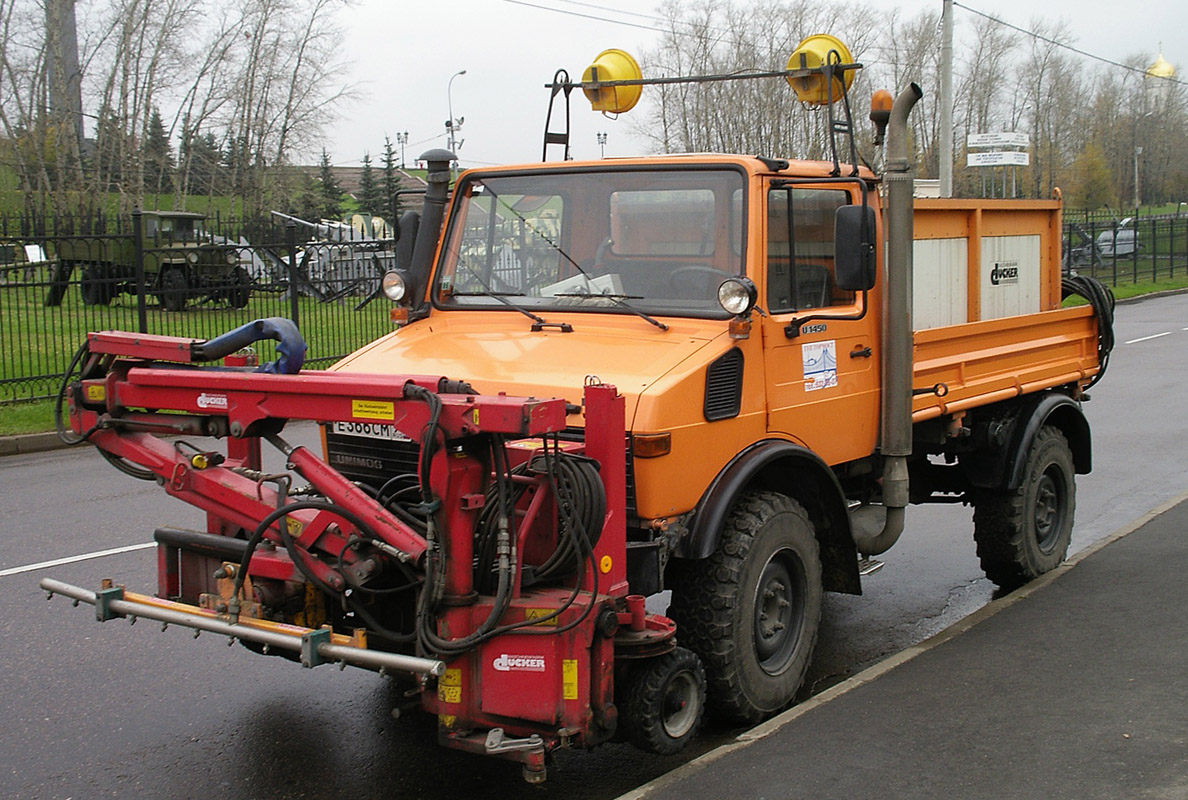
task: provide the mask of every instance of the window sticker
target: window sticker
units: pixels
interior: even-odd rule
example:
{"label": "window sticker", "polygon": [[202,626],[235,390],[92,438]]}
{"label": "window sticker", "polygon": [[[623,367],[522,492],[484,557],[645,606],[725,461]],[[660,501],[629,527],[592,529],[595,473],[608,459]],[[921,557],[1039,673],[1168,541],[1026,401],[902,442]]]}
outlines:
{"label": "window sticker", "polygon": [[837,374],[836,345],[835,339],[802,344],[802,360],[804,379],[804,387],[806,392],[835,387],[838,385]]}

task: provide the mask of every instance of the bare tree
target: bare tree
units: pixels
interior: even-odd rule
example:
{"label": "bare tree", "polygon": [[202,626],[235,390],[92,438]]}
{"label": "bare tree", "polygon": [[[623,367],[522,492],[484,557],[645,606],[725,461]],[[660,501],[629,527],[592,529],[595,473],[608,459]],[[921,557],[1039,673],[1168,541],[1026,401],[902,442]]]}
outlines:
{"label": "bare tree", "polygon": [[[837,32],[857,58],[874,38],[874,17],[860,8],[825,7],[802,0],[787,2],[768,0],[742,5],[724,0],[671,0],[662,7],[666,30],[657,48],[643,55],[643,70],[650,77],[739,74],[782,70],[797,44],[806,36],[822,30]],[[664,152],[712,150],[785,156],[820,157],[826,153],[826,127],[824,114],[800,106],[787,82],[777,79],[663,85],[646,90],[653,93],[649,109],[637,128]]]}

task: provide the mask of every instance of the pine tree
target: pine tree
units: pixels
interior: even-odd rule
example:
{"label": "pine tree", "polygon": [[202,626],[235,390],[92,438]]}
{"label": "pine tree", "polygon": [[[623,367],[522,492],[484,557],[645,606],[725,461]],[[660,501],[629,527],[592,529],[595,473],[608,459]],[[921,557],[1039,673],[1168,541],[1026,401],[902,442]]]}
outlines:
{"label": "pine tree", "polygon": [[173,176],[176,165],[170,141],[158,109],[154,107],[151,114],[144,147],[144,188],[146,192],[164,193],[173,191]]}
{"label": "pine tree", "polygon": [[400,187],[400,181],[397,173],[396,156],[394,149],[389,137],[385,134],[382,166],[383,176],[383,189],[384,211],[389,221],[394,227],[398,222],[399,211],[396,194]]}
{"label": "pine tree", "polygon": [[321,200],[320,217],[328,219],[338,219],[342,213],[342,199],[343,189],[334,176],[328,153],[323,149],[319,169],[319,179]]}
{"label": "pine tree", "polygon": [[376,180],[375,172],[372,166],[369,153],[365,153],[362,162],[362,169],[360,177],[359,191],[357,199],[360,212],[370,214],[377,214],[382,212],[385,206],[382,194],[383,190]]}

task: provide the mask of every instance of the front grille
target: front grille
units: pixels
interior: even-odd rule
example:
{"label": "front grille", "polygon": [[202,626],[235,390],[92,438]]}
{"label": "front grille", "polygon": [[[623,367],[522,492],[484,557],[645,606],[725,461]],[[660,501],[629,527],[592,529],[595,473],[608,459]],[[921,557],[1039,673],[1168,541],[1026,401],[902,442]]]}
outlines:
{"label": "front grille", "polygon": [[339,434],[328,431],[326,435],[328,464],[350,480],[369,485],[376,489],[381,488],[386,481],[399,474],[409,474],[416,475],[418,466],[419,443],[411,441],[400,441],[382,438]]}

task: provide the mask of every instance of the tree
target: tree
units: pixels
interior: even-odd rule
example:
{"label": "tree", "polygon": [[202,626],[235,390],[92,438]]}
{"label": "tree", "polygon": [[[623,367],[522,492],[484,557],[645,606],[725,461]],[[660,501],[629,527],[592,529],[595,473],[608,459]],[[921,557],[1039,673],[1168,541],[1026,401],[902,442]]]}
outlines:
{"label": "tree", "polygon": [[[854,8],[796,0],[790,3],[761,0],[745,5],[724,0],[670,0],[661,8],[665,31],[658,47],[643,54],[643,72],[650,77],[739,73],[782,69],[799,41],[809,34],[826,29],[847,43],[856,60],[874,42],[876,21],[873,14],[854,13]],[[823,157],[827,155],[827,115],[799,105],[786,81],[768,79],[736,82],[688,83],[653,87],[652,101],[638,128],[663,152],[712,150],[780,156]]]}
{"label": "tree", "polygon": [[401,188],[397,170],[397,161],[393,146],[389,137],[385,134],[382,167],[382,187],[384,203],[382,207],[390,223],[394,226],[398,223],[399,210],[397,199],[397,191]]}
{"label": "tree", "polygon": [[383,212],[388,204],[384,201],[382,185],[377,181],[369,153],[365,153],[363,157],[357,200],[359,209],[362,213],[374,214]]}
{"label": "tree", "polygon": [[144,190],[158,194],[173,191],[173,174],[176,167],[171,144],[158,108],[154,107],[150,119],[144,146],[145,182]]}
{"label": "tree", "polygon": [[1110,171],[1103,153],[1095,143],[1089,143],[1079,155],[1073,165],[1074,182],[1071,186],[1069,200],[1071,204],[1089,210],[1094,210],[1112,205],[1116,202]]}
{"label": "tree", "polygon": [[338,219],[342,213],[342,197],[343,191],[341,186],[335,178],[328,153],[323,148],[319,170],[319,182],[321,203],[319,217],[329,219]]}

